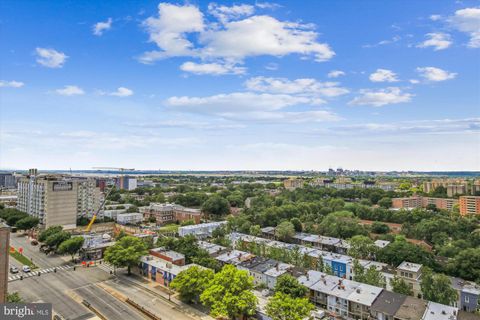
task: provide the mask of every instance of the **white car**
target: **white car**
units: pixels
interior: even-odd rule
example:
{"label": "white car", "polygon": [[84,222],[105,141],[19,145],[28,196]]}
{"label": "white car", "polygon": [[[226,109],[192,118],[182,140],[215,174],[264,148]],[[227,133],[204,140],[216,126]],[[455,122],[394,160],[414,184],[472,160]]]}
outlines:
{"label": "white car", "polygon": [[31,271],[30,267],[26,265],[25,264],[22,268],[22,271],[25,273],[27,273]]}

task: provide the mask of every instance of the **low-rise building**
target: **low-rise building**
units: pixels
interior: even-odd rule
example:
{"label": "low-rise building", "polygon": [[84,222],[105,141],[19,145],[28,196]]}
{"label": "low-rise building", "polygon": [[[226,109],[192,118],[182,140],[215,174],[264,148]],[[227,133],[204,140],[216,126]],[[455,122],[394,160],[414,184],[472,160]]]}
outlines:
{"label": "low-rise building", "polygon": [[173,263],[154,256],[149,255],[147,256],[143,256],[140,261],[140,266],[134,270],[144,277],[161,285],[165,286],[169,286],[170,284],[177,275],[184,270],[186,270],[195,265],[196,264],[192,264],[180,266],[173,264]]}
{"label": "low-rise building", "polygon": [[182,222],[190,220],[194,221],[195,224],[199,224],[202,216],[201,210],[197,209],[183,207],[183,206],[172,203],[151,203],[149,206],[140,208],[140,212],[144,215],[145,220],[155,219],[157,225],[162,225],[177,222]]}
{"label": "low-rise building", "polygon": [[181,266],[185,265],[185,255],[182,254],[171,250],[167,250],[162,247],[158,247],[160,248],[154,248],[149,250],[149,254],[156,257],[172,263],[176,265]]}
{"label": "low-rise building", "polygon": [[422,320],[456,320],[458,313],[458,308],[437,303],[429,301],[426,308],[424,315],[423,314]]}
{"label": "low-rise building", "polygon": [[406,295],[401,294],[385,290],[383,290],[374,302],[371,307],[371,314],[374,319],[379,320],[393,320],[395,315],[402,305],[407,297]]}
{"label": "low-rise building", "polygon": [[183,237],[187,235],[193,235],[197,237],[198,238],[205,238],[211,236],[213,231],[220,227],[224,226],[227,222],[225,221],[220,221],[218,222],[213,222],[194,225],[184,226],[179,228],[178,232],[179,236]]}
{"label": "low-rise building", "polygon": [[397,276],[404,280],[408,284],[412,290],[415,297],[416,296],[421,297],[422,295],[420,284],[421,280],[422,272],[423,265],[404,261],[397,268]]}
{"label": "low-rise building", "polygon": [[299,188],[303,187],[304,183],[304,181],[303,179],[299,179],[289,178],[291,179],[284,180],[283,185],[284,183],[284,187],[288,190],[296,190],[294,189]]}
{"label": "low-rise building", "polygon": [[116,218],[117,223],[124,225],[129,224],[137,224],[143,222],[143,215],[140,213],[121,213],[123,214],[118,214]]}

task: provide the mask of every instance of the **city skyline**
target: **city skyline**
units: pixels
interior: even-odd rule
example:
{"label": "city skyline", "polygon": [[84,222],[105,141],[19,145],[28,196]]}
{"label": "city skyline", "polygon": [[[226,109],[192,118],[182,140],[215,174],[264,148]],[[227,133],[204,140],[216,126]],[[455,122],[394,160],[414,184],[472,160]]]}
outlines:
{"label": "city skyline", "polygon": [[260,2],[157,2],[145,1],[114,3],[106,1],[100,4],[71,2],[38,3],[3,2],[0,18],[2,30],[0,93],[2,99],[0,169],[87,169],[100,166],[113,166],[169,170],[323,170],[340,167],[367,170],[467,171],[480,169],[479,59],[480,41],[480,9],[478,1],[366,2],[304,2],[300,5],[294,1]]}

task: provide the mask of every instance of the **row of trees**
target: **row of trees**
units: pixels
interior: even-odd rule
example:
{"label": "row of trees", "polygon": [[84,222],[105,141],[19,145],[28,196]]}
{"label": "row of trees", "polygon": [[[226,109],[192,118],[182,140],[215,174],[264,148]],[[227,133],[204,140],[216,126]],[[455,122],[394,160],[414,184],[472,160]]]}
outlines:
{"label": "row of trees", "polygon": [[31,216],[27,214],[16,209],[8,208],[0,208],[0,218],[6,221],[9,226],[14,226],[21,230],[29,230],[36,227],[39,223],[39,219]]}
{"label": "row of trees", "polygon": [[[171,287],[177,291],[181,300],[187,303],[200,303],[209,308],[211,317],[220,318],[236,319],[255,315],[258,300],[252,291],[254,287],[253,278],[244,270],[239,270],[231,265],[226,265],[219,272],[215,273],[210,269],[205,269],[195,266],[181,272],[171,283]],[[314,308],[306,296],[308,290],[290,275],[284,275],[277,280],[274,296],[269,299],[266,309],[268,316],[275,320],[289,319],[294,320],[301,320],[308,316]]]}
{"label": "row of trees", "polygon": [[80,250],[82,247],[84,242],[84,238],[80,236],[72,237],[71,233],[64,231],[61,226],[52,226],[43,231],[39,235],[38,240],[43,243],[49,247],[49,251],[53,251],[60,254],[69,254],[73,260],[75,256]]}

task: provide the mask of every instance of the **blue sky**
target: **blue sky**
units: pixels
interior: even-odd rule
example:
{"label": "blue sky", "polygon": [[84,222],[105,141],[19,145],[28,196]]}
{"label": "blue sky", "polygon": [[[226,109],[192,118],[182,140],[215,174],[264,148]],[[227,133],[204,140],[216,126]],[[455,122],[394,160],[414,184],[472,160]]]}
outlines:
{"label": "blue sky", "polygon": [[204,1],[172,2],[136,1],[3,1],[0,5],[1,40],[0,53],[1,144],[0,168],[88,169],[97,165],[157,169],[207,170],[230,169],[324,170],[330,167],[371,170],[480,170],[480,1],[312,1],[251,2]]}

